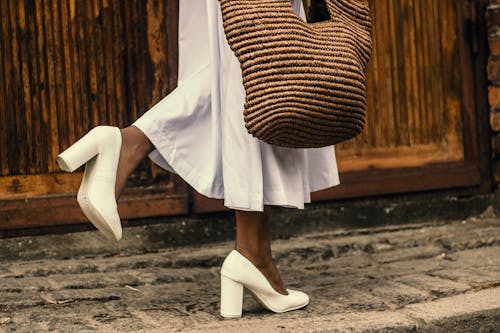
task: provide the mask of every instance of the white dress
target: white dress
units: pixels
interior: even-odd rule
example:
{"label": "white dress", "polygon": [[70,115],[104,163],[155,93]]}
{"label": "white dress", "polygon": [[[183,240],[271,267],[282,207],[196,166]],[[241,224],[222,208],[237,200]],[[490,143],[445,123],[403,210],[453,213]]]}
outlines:
{"label": "white dress", "polygon": [[[305,203],[310,203],[310,192],[327,188],[340,184],[333,146],[314,149],[293,149],[269,145],[251,136],[244,127],[243,112],[245,95],[239,62],[227,43],[224,33],[218,0],[181,0],[179,12],[179,74],[178,87],[136,121],[133,125],[139,128],[151,141],[156,148],[149,156],[153,161],[166,170],[176,173],[201,194],[211,198],[224,199],[224,205],[233,209],[252,211],[263,211],[264,205],[273,205],[303,209]],[[300,0],[292,0],[293,6],[297,14],[304,17],[304,11]]]}

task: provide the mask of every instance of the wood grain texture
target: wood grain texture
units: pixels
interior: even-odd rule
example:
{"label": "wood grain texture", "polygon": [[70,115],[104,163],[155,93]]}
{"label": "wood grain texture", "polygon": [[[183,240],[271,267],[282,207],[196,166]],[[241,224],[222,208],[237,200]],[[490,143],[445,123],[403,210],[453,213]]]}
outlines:
{"label": "wood grain texture", "polygon": [[[0,224],[8,221],[4,228],[15,228],[30,224],[42,225],[84,221],[72,197],[78,187],[81,173],[70,175],[59,173],[54,161],[57,154],[98,124],[126,126],[175,88],[177,79],[177,26],[178,0],[0,0],[0,208],[5,208],[0,214]],[[473,185],[478,183],[474,155],[479,146],[474,131],[477,113],[470,101],[474,98],[474,76],[470,71],[472,59],[467,58],[468,46],[458,41],[465,38],[465,18],[457,16],[457,8],[465,8],[466,0],[370,0],[373,18],[374,51],[368,74],[368,116],[365,131],[361,137],[336,147],[343,186],[315,195],[316,200],[321,200]],[[137,206],[129,205],[127,216],[168,214],[168,203],[157,197],[152,211],[136,211],[149,206],[140,196],[150,190],[161,190],[164,196],[173,198],[171,211],[179,214],[188,212],[189,190],[182,182],[145,161],[131,179],[129,190],[140,191],[131,200],[136,200]],[[69,207],[52,220],[48,208]],[[211,204],[204,201],[202,211],[209,211]]]}
{"label": "wood grain texture", "polygon": [[[55,199],[52,197],[40,197],[28,200],[24,200],[20,201],[16,200],[0,201],[0,230],[27,228],[34,227],[62,225],[80,223],[89,223],[87,219],[83,214],[74,197],[65,196]],[[175,195],[165,196],[164,192],[152,193],[142,191],[138,193],[131,193],[123,196],[118,205],[118,210],[123,223],[126,225],[126,220],[159,216],[168,216],[185,214],[189,207],[189,198],[186,193]]]}
{"label": "wood grain texture", "polygon": [[[54,162],[56,155],[97,124],[128,125],[176,86],[178,1],[140,0],[123,2],[116,0],[47,0],[23,1],[5,0],[0,4],[2,11],[0,53],[2,60],[0,83],[0,94],[3,113],[0,117],[0,145],[0,176],[42,174],[58,171]],[[350,170],[351,162],[371,149],[409,147],[434,144],[440,157],[443,149],[449,147],[449,157],[460,158],[461,147],[455,143],[461,142],[460,77],[457,66],[456,22],[453,0],[434,1],[430,0],[381,0],[372,2],[374,51],[368,75],[368,115],[364,133],[360,137],[337,147],[342,170]],[[138,173],[153,175],[161,171],[146,163]],[[396,158],[406,150],[393,149]]]}
{"label": "wood grain texture", "polygon": [[[0,106],[2,110],[0,117],[0,165],[0,176],[29,175],[47,174],[58,171],[55,161],[57,154],[86,133],[92,127],[102,124],[127,126],[175,87],[177,60],[177,1],[145,0],[125,1],[111,0],[5,0],[0,3],[1,14],[0,35]],[[151,169],[151,165],[144,165],[142,171]]]}
{"label": "wood grain texture", "polygon": [[[424,164],[463,160],[462,112],[458,39],[456,31],[456,23],[455,1],[451,0],[436,1],[432,0],[371,0],[370,5],[372,10],[374,50],[368,71],[368,108],[367,121],[363,134],[355,139],[337,146],[340,167],[341,171],[359,170],[365,168],[398,168],[404,165],[420,166]],[[417,156],[421,145],[426,152],[430,146],[435,147],[434,158],[427,158],[423,160],[408,158],[408,148],[414,148]],[[375,152],[391,148],[393,164],[388,162],[384,153],[377,161]],[[360,156],[373,155],[373,159],[360,161]]]}
{"label": "wood grain texture", "polygon": [[[56,156],[94,126],[104,124],[124,127],[131,123],[175,88],[177,80],[177,47],[178,1],[150,0],[1,0],[0,5],[0,229],[78,222],[86,222],[74,199],[83,173],[66,174],[59,171],[55,162]],[[145,160],[131,177],[119,206],[124,218],[188,213],[189,190],[186,184]]]}

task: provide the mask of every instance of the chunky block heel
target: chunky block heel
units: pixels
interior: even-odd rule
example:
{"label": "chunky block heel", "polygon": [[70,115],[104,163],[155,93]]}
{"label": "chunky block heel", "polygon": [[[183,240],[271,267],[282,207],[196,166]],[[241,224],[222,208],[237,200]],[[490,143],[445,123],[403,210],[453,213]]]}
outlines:
{"label": "chunky block heel", "polygon": [[63,152],[59,154],[56,160],[60,168],[64,171],[69,172],[73,172],[85,163],[98,154],[98,150],[99,140],[100,136],[98,132],[102,130],[101,127],[98,127],[93,129]]}
{"label": "chunky block heel", "polygon": [[220,312],[222,317],[229,318],[236,318],[242,316],[243,292],[243,285],[221,274],[221,305]]}

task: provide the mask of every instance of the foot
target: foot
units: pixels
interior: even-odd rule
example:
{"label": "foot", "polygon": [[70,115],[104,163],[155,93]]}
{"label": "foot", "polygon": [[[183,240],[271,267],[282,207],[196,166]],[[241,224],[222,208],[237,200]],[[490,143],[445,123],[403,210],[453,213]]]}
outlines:
{"label": "foot", "polygon": [[253,255],[244,249],[236,247],[236,250],[239,252],[252,262],[261,272],[266,278],[273,288],[279,293],[284,295],[288,295],[288,292],[282,280],[279,272],[270,254],[266,255]]}
{"label": "foot", "polygon": [[136,168],[141,161],[153,150],[153,145],[140,129],[134,126],[130,126],[125,128],[121,129],[122,139],[122,143],[116,178],[115,193],[116,201],[120,196],[122,191],[125,186],[130,175]]}

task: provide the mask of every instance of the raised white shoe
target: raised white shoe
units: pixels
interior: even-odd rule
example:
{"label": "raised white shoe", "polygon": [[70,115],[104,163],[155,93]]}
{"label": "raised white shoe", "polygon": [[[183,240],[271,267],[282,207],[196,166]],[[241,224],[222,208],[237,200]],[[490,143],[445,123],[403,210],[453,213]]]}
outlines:
{"label": "raised white shoe", "polygon": [[221,316],[228,318],[236,318],[242,316],[243,291],[244,287],[248,289],[256,300],[262,305],[269,310],[278,313],[286,312],[304,307],[309,303],[309,297],[304,292],[288,289],[288,295],[284,295],[277,292],[272,286],[266,278],[253,263],[236,250],[232,250],[223,262],[221,270],[221,306],[220,310]]}
{"label": "raised white shoe", "polygon": [[93,129],[57,157],[57,162],[62,171],[73,172],[86,162],[83,179],[78,192],[77,199],[79,205],[86,216],[108,239],[119,241],[122,236],[122,229],[115,196],[115,190],[116,176],[122,141],[121,133],[119,128],[110,126],[98,126]]}

